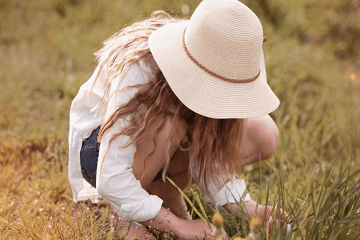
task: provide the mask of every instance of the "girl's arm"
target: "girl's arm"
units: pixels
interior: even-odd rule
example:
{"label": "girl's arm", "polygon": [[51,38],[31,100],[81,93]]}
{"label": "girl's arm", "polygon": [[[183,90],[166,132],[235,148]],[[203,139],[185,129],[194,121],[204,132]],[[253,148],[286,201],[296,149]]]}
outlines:
{"label": "girl's arm", "polygon": [[[276,223],[280,223],[278,222],[281,221],[284,223],[288,223],[289,221],[289,217],[287,213],[280,208],[275,207],[275,209],[274,209],[270,206],[266,206],[258,204],[253,200],[251,199],[245,202],[244,203],[245,208],[244,210],[250,215],[248,216],[256,217],[260,223],[271,230],[275,220]],[[227,211],[232,212],[236,212],[238,208],[238,204],[234,203],[230,203],[223,206]]]}
{"label": "girl's arm", "polygon": [[[215,235],[213,230],[214,226],[210,223],[211,229],[201,220],[185,220],[179,218],[173,214],[168,210],[164,208],[161,208],[160,212],[154,219],[140,223],[147,227],[153,230],[172,234],[178,238],[176,239],[183,240],[188,240],[203,239],[206,233],[207,239],[215,239]],[[228,239],[224,233],[221,239]]]}
{"label": "girl's arm", "polygon": [[[269,115],[266,115],[261,117],[249,119],[246,119],[244,127],[244,133],[241,145],[242,149],[242,158],[238,165],[240,167],[244,165],[266,159],[272,155],[276,148],[279,135],[278,129],[275,123]],[[266,207],[258,204],[249,197],[241,198],[246,188],[244,180],[238,180],[228,186],[224,186],[221,191],[220,189],[211,197],[215,200],[224,199],[218,202],[229,212],[237,212],[238,205],[235,202],[243,201],[245,208],[244,210],[250,215],[256,216],[260,222],[272,226],[273,222],[273,217],[284,220],[286,222],[288,218],[287,214],[281,209],[275,209],[273,215],[273,210],[270,206]],[[231,196],[236,196],[234,201]],[[227,204],[223,200],[227,199]]]}

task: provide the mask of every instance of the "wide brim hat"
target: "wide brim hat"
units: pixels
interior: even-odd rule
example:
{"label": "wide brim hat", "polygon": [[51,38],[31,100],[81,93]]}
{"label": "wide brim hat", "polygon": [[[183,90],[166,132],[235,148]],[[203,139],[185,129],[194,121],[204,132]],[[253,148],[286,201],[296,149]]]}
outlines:
{"label": "wide brim hat", "polygon": [[149,49],[173,92],[186,107],[199,114],[207,117],[220,119],[231,118],[253,118],[265,115],[273,111],[278,107],[280,102],[267,83],[264,55],[262,50],[263,38],[263,30],[259,19],[248,7],[236,0],[204,0],[198,6],[189,20],[168,24],[158,29],[151,34],[148,41]]}

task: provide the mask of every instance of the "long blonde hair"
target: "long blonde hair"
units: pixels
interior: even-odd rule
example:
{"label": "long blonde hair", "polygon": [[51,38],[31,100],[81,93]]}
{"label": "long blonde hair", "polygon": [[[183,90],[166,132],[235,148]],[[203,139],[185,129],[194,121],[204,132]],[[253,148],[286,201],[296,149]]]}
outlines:
{"label": "long blonde hair", "polygon": [[[128,135],[130,139],[127,145],[138,143],[144,136],[148,126],[153,123],[155,117],[160,117],[161,123],[155,133],[154,139],[159,132],[164,128],[166,120],[169,116],[174,126],[178,126],[179,121],[185,120],[189,126],[188,134],[192,152],[189,162],[189,184],[193,177],[195,182],[203,181],[207,189],[209,178],[218,175],[219,171],[231,173],[240,158],[240,144],[242,135],[243,119],[212,119],[195,113],[186,107],[173,93],[159,68],[153,65],[151,77],[148,83],[129,87],[139,88],[136,94],[126,103],[117,108],[101,127],[98,139],[99,143],[107,130],[112,127],[117,120],[131,116],[130,124],[113,135],[110,140],[109,144],[121,135]],[[103,84],[105,91],[103,101],[108,97],[111,81],[120,75],[125,66],[138,63],[142,60],[146,62],[155,62],[147,44],[148,37],[153,31],[166,24],[184,20],[173,17],[163,11],[153,12],[152,17],[124,28],[104,42],[104,47],[95,53],[101,66],[94,83],[98,80],[101,71],[106,70],[106,78]],[[166,148],[167,156],[162,177],[165,181],[165,175],[170,163],[169,146],[162,146]],[[198,175],[194,177],[192,173],[192,166],[197,166]],[[172,129],[169,139],[174,136],[175,129]],[[190,149],[183,149],[179,143],[179,148],[185,151]],[[141,112],[145,105],[146,110]],[[124,54],[119,58],[119,54]]]}

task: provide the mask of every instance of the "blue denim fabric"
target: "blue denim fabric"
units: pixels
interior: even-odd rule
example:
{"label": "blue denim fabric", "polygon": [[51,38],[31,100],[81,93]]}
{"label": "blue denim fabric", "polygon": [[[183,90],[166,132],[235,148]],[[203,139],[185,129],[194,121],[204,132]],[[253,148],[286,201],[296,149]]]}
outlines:
{"label": "blue denim fabric", "polygon": [[[88,182],[94,187],[96,187],[96,175],[99,152],[100,144],[101,143],[97,142],[97,138],[99,133],[100,127],[99,127],[94,130],[93,131],[89,137],[83,141],[82,147],[80,153],[80,162],[83,178]],[[162,178],[162,169],[156,176],[153,181],[154,181],[158,180]]]}
{"label": "blue denim fabric", "polygon": [[94,187],[96,187],[96,174],[99,151],[100,143],[96,141],[99,133],[100,127],[97,127],[91,134],[88,138],[83,141],[82,147],[80,153],[80,162],[83,178],[88,182]]}

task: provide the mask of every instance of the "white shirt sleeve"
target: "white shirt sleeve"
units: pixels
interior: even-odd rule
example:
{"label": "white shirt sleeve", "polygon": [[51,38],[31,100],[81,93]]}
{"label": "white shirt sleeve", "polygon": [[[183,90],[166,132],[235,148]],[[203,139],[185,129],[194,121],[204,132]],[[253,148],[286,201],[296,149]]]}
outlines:
{"label": "white shirt sleeve", "polygon": [[225,185],[219,187],[214,182],[210,182],[208,187],[209,191],[209,193],[208,194],[204,194],[206,199],[211,203],[215,205],[216,206],[223,206],[228,203],[236,203],[241,201],[245,202],[251,199],[249,193],[246,193],[246,185],[244,180],[238,178],[234,175],[232,179],[229,181],[225,183]]}
{"label": "white shirt sleeve", "polygon": [[[93,202],[97,202],[100,197],[95,188],[94,188],[87,182],[85,180],[82,175],[80,163],[80,154],[82,143],[91,133],[95,129],[100,125],[101,119],[101,115],[91,110],[101,101],[103,94],[102,86],[99,81],[96,82],[93,89],[92,88],[93,83],[99,69],[99,65],[90,78],[80,88],[77,94],[73,100],[70,108],[69,137],[69,153],[68,176],[71,186],[73,194],[73,201],[76,202],[90,199]],[[103,74],[100,75],[102,78]]]}
{"label": "white shirt sleeve", "polygon": [[[160,211],[163,202],[157,195],[151,195],[141,187],[140,181],[137,180],[132,172],[132,166],[134,159],[134,154],[136,150],[135,146],[131,145],[127,147],[122,147],[129,141],[129,136],[120,136],[113,141],[109,148],[109,141],[113,133],[117,132],[128,125],[127,119],[118,119],[115,123],[105,134],[100,144],[99,157],[97,168],[97,189],[100,195],[108,201],[115,209],[121,219],[128,221],[132,221],[141,222],[155,218]],[[110,96],[106,111],[105,118],[107,120],[117,107],[129,101],[133,97],[137,90],[136,88],[127,88],[128,86],[147,82],[147,76],[137,64],[134,64],[129,67],[125,67],[123,71],[119,77],[111,83]]]}
{"label": "white shirt sleeve", "polygon": [[[234,203],[242,201],[246,202],[251,199],[250,194],[245,192],[247,191],[246,185],[244,180],[237,178],[234,174],[230,180],[226,182],[223,180],[229,178],[224,174],[220,173],[218,176],[210,177],[207,188],[209,190],[208,193],[205,191],[206,187],[204,184],[204,181],[200,181],[199,186],[203,191],[205,197],[207,201],[216,206],[223,206],[228,203]],[[192,164],[192,173],[195,178],[197,178],[199,174],[199,168],[196,164]],[[189,151],[189,157],[191,158],[192,151]],[[220,166],[216,166],[217,168]],[[221,179],[222,181],[218,181]]]}

